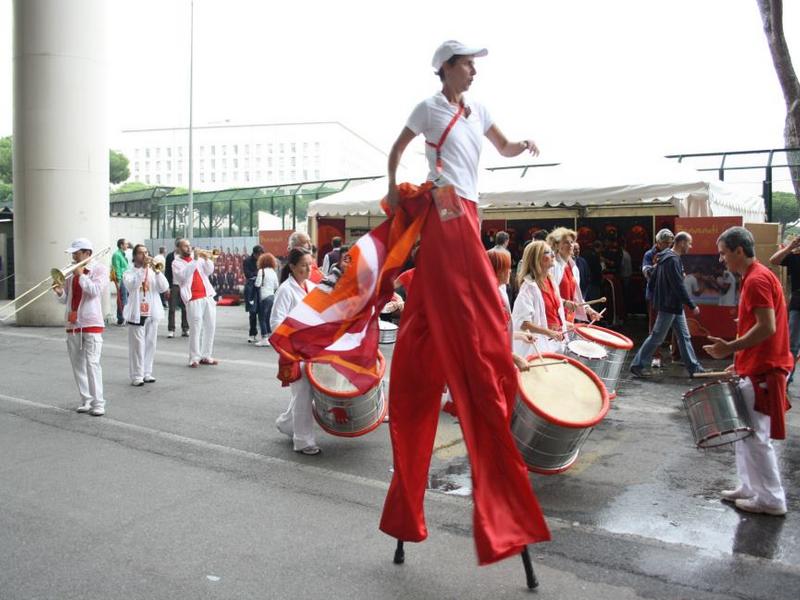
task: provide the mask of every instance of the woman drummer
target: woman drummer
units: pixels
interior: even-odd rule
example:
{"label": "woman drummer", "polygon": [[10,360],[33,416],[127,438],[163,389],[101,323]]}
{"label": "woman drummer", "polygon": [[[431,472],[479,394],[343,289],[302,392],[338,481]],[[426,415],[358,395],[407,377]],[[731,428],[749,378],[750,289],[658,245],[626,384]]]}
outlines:
{"label": "woman drummer", "polygon": [[535,240],[526,247],[519,268],[517,277],[520,288],[512,313],[512,323],[514,331],[527,331],[533,334],[532,344],[519,339],[514,341],[514,352],[522,356],[526,356],[538,352],[561,352],[567,327],[563,302],[550,272],[554,262],[554,253],[546,241]]}
{"label": "woman drummer", "polygon": [[584,300],[580,286],[580,273],[573,257],[573,249],[576,239],[576,232],[565,227],[560,227],[553,230],[548,236],[547,240],[555,254],[555,258],[551,273],[564,305],[566,320],[571,323],[576,320],[583,321],[594,320],[598,317],[598,313],[589,307],[584,307]]}
{"label": "woman drummer", "polygon": [[[499,292],[501,297],[508,321],[509,343],[513,349],[513,341],[518,340],[526,343],[531,344],[533,340],[533,334],[527,331],[513,331],[512,327],[511,312],[511,307],[507,292],[507,286],[510,280],[511,264],[511,260],[510,253],[504,250],[492,249],[487,253],[495,273]],[[521,371],[527,371],[530,367],[529,363],[521,356],[512,351],[512,357],[517,368]]]}
{"label": "woman drummer", "polygon": [[[303,371],[303,365],[298,362],[288,362],[281,360],[278,378],[291,387],[291,399],[285,412],[278,417],[276,424],[278,431],[292,438],[294,451],[307,455],[315,455],[321,452],[316,443],[313,427],[312,403],[310,382]],[[280,278],[281,284],[275,294],[270,320],[271,330],[275,331],[288,315],[316,285],[309,280],[312,260],[311,252],[305,248],[293,248],[289,253],[287,263],[282,269]]]}

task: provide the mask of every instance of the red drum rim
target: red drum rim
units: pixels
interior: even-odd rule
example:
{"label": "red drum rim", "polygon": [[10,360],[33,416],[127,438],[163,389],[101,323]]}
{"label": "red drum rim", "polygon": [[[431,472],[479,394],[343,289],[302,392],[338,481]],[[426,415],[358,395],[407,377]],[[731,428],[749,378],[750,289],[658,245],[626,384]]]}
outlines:
{"label": "red drum rim", "polygon": [[371,432],[380,426],[383,422],[388,413],[388,401],[384,396],[383,409],[377,420],[363,429],[353,432],[344,432],[331,428],[324,423],[321,420],[317,413],[316,406],[312,412],[315,420],[320,427],[326,432],[331,435],[338,437],[352,438],[361,436]]}
{"label": "red drum rim", "polygon": [[554,475],[562,473],[568,470],[574,465],[578,458],[580,451],[578,450],[569,462],[563,466],[550,469],[531,465],[525,463],[528,470],[530,472],[542,475]]}
{"label": "red drum rim", "polygon": [[[332,390],[320,384],[318,380],[314,377],[312,368],[313,363],[307,362],[305,365],[306,374],[311,384],[318,390],[329,396],[337,398],[345,398],[345,399],[357,397],[363,395],[359,390],[354,390],[345,392]],[[383,355],[378,349],[378,379],[376,385],[380,385],[380,381],[382,380],[385,373],[386,363]]]}
{"label": "red drum rim", "polygon": [[[584,422],[566,422],[551,415],[535,405],[531,399],[526,394],[522,385],[521,372],[518,375],[518,387],[520,397],[525,403],[534,413],[555,425],[568,428],[577,429],[592,427],[604,419],[610,407],[610,402],[609,395],[604,383],[597,374],[580,362],[569,357],[559,354],[546,352],[541,354],[542,357],[557,360],[564,360],[590,377],[598,389],[601,393],[601,407],[596,417]],[[538,355],[529,355],[526,360],[530,360],[538,357]]]}
{"label": "red drum rim", "polygon": [[[628,337],[609,329],[594,325],[587,324],[585,325],[575,325],[574,329],[581,337],[604,346],[626,350],[631,350],[633,347],[633,341]],[[604,339],[600,339],[592,335],[591,330],[598,330],[610,335],[621,340],[617,343]]]}

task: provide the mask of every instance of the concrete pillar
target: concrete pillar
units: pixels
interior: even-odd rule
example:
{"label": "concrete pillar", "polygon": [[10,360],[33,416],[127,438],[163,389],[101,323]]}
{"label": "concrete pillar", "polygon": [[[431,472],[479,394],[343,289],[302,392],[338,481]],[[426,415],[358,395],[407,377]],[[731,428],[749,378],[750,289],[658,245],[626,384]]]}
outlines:
{"label": "concrete pillar", "polygon": [[[14,0],[13,80],[13,122],[14,242],[16,291],[18,295],[48,275],[51,268],[66,266],[72,259],[64,251],[76,237],[88,237],[98,250],[109,245],[109,159],[107,109],[107,0]],[[16,315],[18,325],[63,325],[64,308],[48,294]]]}

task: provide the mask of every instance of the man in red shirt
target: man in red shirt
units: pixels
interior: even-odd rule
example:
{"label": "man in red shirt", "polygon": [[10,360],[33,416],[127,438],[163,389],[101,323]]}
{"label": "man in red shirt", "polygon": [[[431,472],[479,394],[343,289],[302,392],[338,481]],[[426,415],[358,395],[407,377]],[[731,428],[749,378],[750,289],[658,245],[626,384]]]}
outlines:
{"label": "man in red shirt", "polygon": [[740,377],[739,384],[754,430],[753,435],[736,443],[736,463],[740,484],[736,489],[721,491],[722,499],[734,503],[737,508],[744,511],[779,516],[786,515],[786,500],[775,453],[770,439],[785,439],[785,411],[790,408],[786,395],[786,377],[793,367],[793,358],[790,351],[786,307],[780,282],[774,274],[754,258],[754,241],[751,233],[742,227],[731,227],[721,234],[717,242],[721,259],[729,270],[742,276],[742,285],[738,312],[737,339],[730,341],[709,337],[712,344],[703,347],[713,358],[723,358],[734,353],[734,364],[727,369]]}

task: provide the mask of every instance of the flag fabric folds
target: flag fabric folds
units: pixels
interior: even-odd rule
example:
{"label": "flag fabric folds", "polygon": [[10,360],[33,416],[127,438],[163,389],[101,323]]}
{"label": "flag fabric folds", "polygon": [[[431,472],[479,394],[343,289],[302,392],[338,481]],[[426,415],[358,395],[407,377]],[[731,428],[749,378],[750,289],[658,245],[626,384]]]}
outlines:
{"label": "flag fabric folds", "polygon": [[[288,362],[302,361],[328,363],[345,376],[361,393],[365,393],[380,382],[377,361],[379,335],[378,322],[381,309],[392,297],[394,290],[394,280],[399,274],[419,236],[424,221],[432,204],[430,182],[419,186],[403,182],[397,187],[401,203],[386,221],[361,238],[348,252],[350,263],[333,286],[322,282],[297,305],[273,333],[269,342],[279,352],[284,373]],[[383,201],[384,210],[388,212],[387,204]]]}

